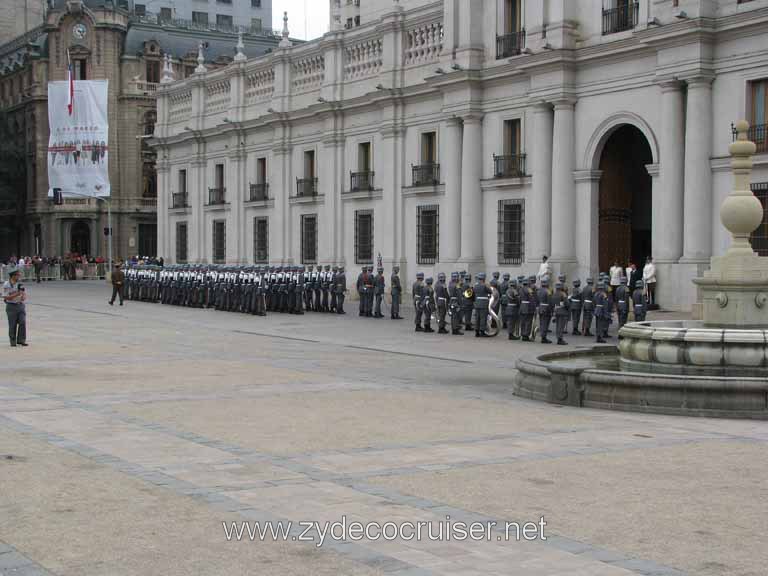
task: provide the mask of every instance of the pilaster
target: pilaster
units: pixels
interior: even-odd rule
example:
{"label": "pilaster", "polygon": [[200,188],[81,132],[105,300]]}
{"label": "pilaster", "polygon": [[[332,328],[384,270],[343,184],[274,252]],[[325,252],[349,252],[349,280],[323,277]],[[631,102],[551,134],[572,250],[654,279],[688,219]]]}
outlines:
{"label": "pilaster", "polygon": [[576,196],[573,190],[573,174],[575,159],[574,99],[562,99],[554,102],[554,116],[552,157],[557,160],[552,163],[552,200],[551,211],[552,225],[551,246],[552,252],[551,259],[552,263],[569,264],[575,262],[575,232]]}
{"label": "pilaster", "polygon": [[553,112],[551,106],[543,101],[534,107],[534,124],[532,164],[532,188],[529,217],[533,220],[530,229],[530,241],[526,250],[528,262],[540,262],[543,255],[550,255],[552,195],[552,176]]}

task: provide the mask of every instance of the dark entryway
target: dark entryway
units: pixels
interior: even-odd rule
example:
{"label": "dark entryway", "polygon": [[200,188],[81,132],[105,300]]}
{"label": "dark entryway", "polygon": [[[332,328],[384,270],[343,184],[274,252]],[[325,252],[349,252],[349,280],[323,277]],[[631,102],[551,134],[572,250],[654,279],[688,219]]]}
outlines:
{"label": "dark entryway", "polygon": [[90,248],[90,239],[91,233],[89,224],[82,221],[78,221],[72,224],[70,235],[70,252],[80,254],[91,255]]}
{"label": "dark entryway", "polygon": [[146,256],[153,257],[157,256],[157,225],[153,223],[140,223],[138,226],[139,237],[138,241],[139,253],[142,256]]}
{"label": "dark entryway", "polygon": [[622,125],[613,132],[606,142],[601,155],[600,164],[601,172],[599,206],[599,259],[600,271],[607,271],[616,260],[623,266],[635,261],[639,268],[651,252],[652,190],[650,177],[645,166],[653,162],[651,149],[643,133],[633,125]]}

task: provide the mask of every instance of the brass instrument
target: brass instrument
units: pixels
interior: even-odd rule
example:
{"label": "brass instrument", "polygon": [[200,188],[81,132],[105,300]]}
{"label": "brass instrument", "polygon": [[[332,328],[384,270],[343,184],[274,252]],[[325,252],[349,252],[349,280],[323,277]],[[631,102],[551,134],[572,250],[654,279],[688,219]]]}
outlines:
{"label": "brass instrument", "polygon": [[468,287],[463,293],[463,297],[466,299],[472,299],[474,296],[474,291],[472,287]]}
{"label": "brass instrument", "polygon": [[496,288],[492,288],[492,293],[488,307],[488,313],[489,317],[485,334],[490,337],[498,335],[501,325],[499,317],[494,311],[494,307],[499,298],[499,292]]}

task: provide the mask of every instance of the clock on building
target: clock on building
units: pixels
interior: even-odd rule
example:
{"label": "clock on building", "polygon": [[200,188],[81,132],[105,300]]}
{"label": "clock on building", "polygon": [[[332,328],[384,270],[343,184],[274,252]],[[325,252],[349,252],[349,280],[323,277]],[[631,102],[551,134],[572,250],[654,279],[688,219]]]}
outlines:
{"label": "clock on building", "polygon": [[73,26],[72,32],[74,37],[75,38],[80,40],[84,39],[87,33],[87,27],[82,23],[78,23]]}

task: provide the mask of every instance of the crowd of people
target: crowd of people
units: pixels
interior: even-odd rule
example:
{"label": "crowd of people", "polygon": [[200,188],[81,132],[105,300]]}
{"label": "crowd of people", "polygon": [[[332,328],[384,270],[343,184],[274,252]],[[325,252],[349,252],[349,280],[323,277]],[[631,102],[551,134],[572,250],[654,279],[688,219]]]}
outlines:
{"label": "crowd of people", "polygon": [[[51,257],[38,255],[17,257],[13,254],[6,262],[0,263],[0,268],[7,276],[7,269],[17,269],[22,277],[33,278],[38,283],[46,279],[59,278],[66,280],[78,280],[78,270],[84,270],[89,266],[105,265],[105,258],[76,253],[68,253],[61,257]],[[99,277],[104,277],[105,270],[99,269]],[[55,268],[56,273],[51,272]]]}

